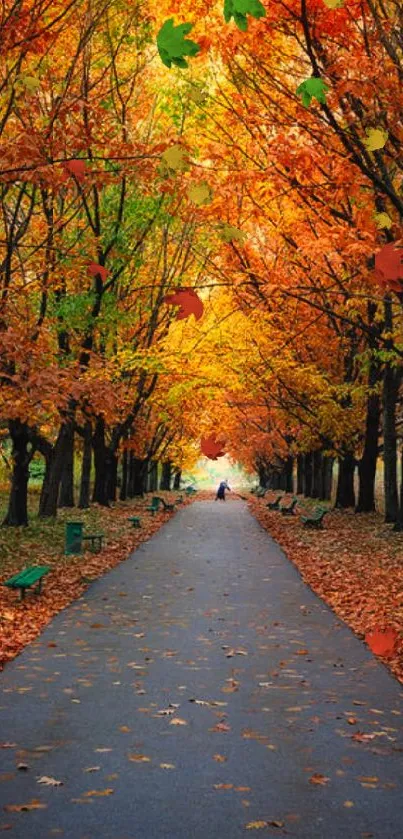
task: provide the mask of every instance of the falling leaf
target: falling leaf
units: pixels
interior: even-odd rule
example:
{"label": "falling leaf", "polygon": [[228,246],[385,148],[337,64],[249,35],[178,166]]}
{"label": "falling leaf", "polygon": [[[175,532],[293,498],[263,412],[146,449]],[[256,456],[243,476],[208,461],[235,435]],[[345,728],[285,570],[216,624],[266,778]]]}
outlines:
{"label": "falling leaf", "polygon": [[311,784],[322,785],[326,785],[330,780],[331,779],[319,773],[315,773],[310,777],[309,781]]}
{"label": "falling leaf", "polygon": [[313,77],[306,80],[299,85],[296,91],[297,95],[301,95],[303,107],[309,107],[311,103],[312,98],[316,98],[319,103],[326,104],[325,92],[329,90],[328,85],[321,78]]}
{"label": "falling leaf", "polygon": [[247,14],[256,19],[266,16],[266,11],[260,0],[224,0],[224,19],[228,24],[233,16],[234,17],[234,21],[240,31],[246,31],[248,27]]}
{"label": "falling leaf", "polygon": [[183,56],[196,56],[200,50],[200,46],[191,40],[184,37],[193,29],[193,24],[189,23],[181,24],[177,26],[174,25],[174,17],[164,22],[157,35],[157,45],[159,54],[163,64],[169,68],[173,64],[181,68],[188,68],[188,63]]}
{"label": "falling leaf", "polygon": [[70,174],[74,176],[79,182],[83,182],[85,175],[85,169],[86,165],[85,160],[81,159],[72,159],[63,163],[66,178]]}
{"label": "falling leaf", "polygon": [[187,287],[178,289],[173,293],[164,296],[164,302],[170,305],[180,306],[180,310],[177,316],[177,320],[180,320],[189,317],[192,313],[198,321],[201,318],[204,310],[204,306],[194,289]]}
{"label": "falling leaf", "polygon": [[237,228],[232,226],[228,224],[224,224],[221,229],[220,236],[221,240],[227,243],[234,241],[239,242],[242,246],[246,238],[246,234],[242,231]]}
{"label": "falling leaf", "polygon": [[38,778],[37,783],[42,784],[48,786],[54,786],[54,787],[63,785],[63,782],[47,776],[40,776],[42,777]]}
{"label": "falling leaf", "polygon": [[[218,442],[214,437],[210,435],[209,437],[202,438],[200,444],[201,451],[204,455],[210,459],[214,460],[225,455],[225,451],[223,449],[223,444]],[[234,653],[234,649],[227,654],[227,657],[231,657]]]}
{"label": "falling leaf", "polygon": [[165,150],[161,156],[161,158],[169,169],[175,172],[178,171],[184,171],[187,167],[187,156],[186,152],[178,143]]}
{"label": "falling leaf", "polygon": [[212,196],[212,192],[210,188],[207,183],[204,181],[199,184],[189,187],[188,192],[188,196],[191,201],[198,206],[202,206],[207,204],[211,202]]}
{"label": "falling leaf", "polygon": [[2,808],[7,812],[20,812],[34,810],[46,809],[48,805],[41,802],[33,798],[31,801],[25,804],[17,805],[6,805]]}
{"label": "falling leaf", "polygon": [[382,212],[380,213],[375,213],[374,216],[375,221],[379,229],[385,229],[383,228],[390,229],[392,226],[392,220],[386,212]]}
{"label": "falling leaf", "polygon": [[[398,633],[394,629],[382,630],[377,629],[373,632],[367,633],[365,637],[366,642],[372,651],[377,655],[386,657],[392,655],[393,655],[398,637]],[[402,280],[403,278],[403,264],[402,266]],[[403,256],[403,250],[399,253]]]}
{"label": "falling leaf", "polygon": [[[88,266],[88,273],[95,277],[98,275],[101,277],[103,283],[111,272],[104,267],[95,262],[91,262]],[[103,628],[105,624],[99,623],[95,623],[90,625],[92,629],[93,628]]]}
{"label": "falling leaf", "polygon": [[105,788],[107,789],[99,790],[93,790],[83,793],[84,798],[85,797],[101,797],[108,796],[114,793],[114,790],[111,788]]}
{"label": "falling leaf", "polygon": [[380,128],[372,128],[367,131],[367,138],[364,142],[365,146],[369,151],[373,151],[381,149],[385,146],[388,138],[388,132]]}

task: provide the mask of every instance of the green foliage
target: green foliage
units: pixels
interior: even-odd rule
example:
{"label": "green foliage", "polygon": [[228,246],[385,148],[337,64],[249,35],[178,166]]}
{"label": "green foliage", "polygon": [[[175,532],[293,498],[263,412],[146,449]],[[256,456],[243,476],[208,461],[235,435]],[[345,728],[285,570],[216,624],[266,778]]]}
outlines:
{"label": "green foliage", "polygon": [[228,24],[233,16],[234,20],[238,28],[242,31],[246,31],[248,27],[247,14],[256,19],[266,16],[266,11],[260,0],[224,0],[224,19]]}
{"label": "green foliage", "polygon": [[187,23],[175,26],[173,17],[164,23],[157,36],[157,45],[159,54],[164,65],[170,68],[172,64],[182,68],[187,68],[188,64],[184,56],[196,56],[200,50],[200,46],[196,43],[184,37],[193,29],[193,24]]}

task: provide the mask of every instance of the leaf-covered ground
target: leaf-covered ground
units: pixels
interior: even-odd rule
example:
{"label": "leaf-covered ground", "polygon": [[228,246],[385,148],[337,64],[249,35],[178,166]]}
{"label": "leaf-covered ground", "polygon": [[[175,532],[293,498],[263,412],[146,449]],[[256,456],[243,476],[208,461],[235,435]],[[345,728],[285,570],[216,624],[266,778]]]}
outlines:
{"label": "leaf-covered ground", "polygon": [[[403,684],[403,535],[393,532],[392,525],[386,525],[378,513],[356,515],[353,511],[332,510],[325,518],[323,530],[311,529],[303,526],[299,515],[316,506],[314,501],[300,498],[296,516],[282,516],[280,512],[268,510],[266,505],[278,493],[269,493],[263,498],[250,497],[248,506],[261,524],[281,546],[290,560],[296,565],[304,581],[362,638],[372,630],[392,628],[399,633],[394,654],[382,660]],[[291,496],[285,496],[284,506],[291,502]]]}
{"label": "leaf-covered ground", "polygon": [[[88,510],[61,509],[56,521],[42,521],[32,514],[30,525],[26,528],[0,528],[0,669],[39,634],[52,617],[81,595],[91,582],[128,557],[138,546],[156,532],[173,513],[159,512],[153,516],[144,509],[150,503],[152,494],[142,500],[118,503],[109,509],[95,504]],[[97,554],[88,549],[80,556],[64,556],[65,522],[83,520],[85,533],[104,532],[104,548]],[[18,591],[5,587],[2,583],[21,570],[32,565],[50,565],[52,570],[44,579],[40,597],[29,591],[21,602]],[[141,529],[134,529],[127,518],[133,515],[141,515]],[[168,502],[173,502],[179,493],[158,492]],[[183,505],[189,504],[190,500],[184,497]],[[30,504],[36,501],[30,496]]]}

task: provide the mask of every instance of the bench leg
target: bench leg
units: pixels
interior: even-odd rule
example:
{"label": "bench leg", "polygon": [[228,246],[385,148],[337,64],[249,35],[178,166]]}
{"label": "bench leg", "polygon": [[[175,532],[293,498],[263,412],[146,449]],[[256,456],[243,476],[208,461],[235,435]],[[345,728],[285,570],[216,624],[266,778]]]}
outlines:
{"label": "bench leg", "polygon": [[20,599],[21,601],[25,599],[25,591],[26,591],[24,587],[20,587]]}

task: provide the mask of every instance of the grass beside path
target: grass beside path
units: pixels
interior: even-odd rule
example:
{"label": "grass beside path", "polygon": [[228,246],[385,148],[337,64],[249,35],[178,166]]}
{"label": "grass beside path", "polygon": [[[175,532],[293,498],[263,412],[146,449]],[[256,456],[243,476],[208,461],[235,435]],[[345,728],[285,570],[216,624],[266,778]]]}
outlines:
{"label": "grass beside path", "polygon": [[[150,502],[153,495],[158,494],[169,503],[174,502],[179,492],[159,492],[150,494],[142,499],[115,503],[110,509],[95,504],[86,510],[74,508],[60,509],[56,520],[41,520],[30,511],[30,523],[28,527],[12,528],[0,528],[0,669],[39,634],[52,617],[81,595],[91,582],[124,560],[143,542],[150,538],[173,513],[159,512],[153,516],[144,509]],[[104,548],[98,553],[93,553],[88,549],[79,556],[64,556],[65,521],[78,520],[84,522],[84,533],[104,532]],[[19,601],[19,592],[5,587],[1,583],[25,568],[34,565],[49,565],[53,569],[44,579],[42,593],[38,596],[28,590],[24,601]],[[127,519],[133,515],[141,515],[141,529],[134,529]],[[31,508],[38,506],[33,494],[29,500]],[[184,496],[183,506],[193,502]]]}
{"label": "grass beside path", "polygon": [[[253,496],[248,497],[249,507],[262,526],[271,534],[298,569],[303,579],[361,639],[375,629],[395,629],[399,634],[394,655],[381,659],[399,681],[403,683],[403,534],[393,532],[392,525],[386,525],[379,513],[356,514],[351,510],[333,510],[325,517],[323,530],[304,528],[299,516],[316,507],[318,502],[300,497],[296,516],[283,517],[278,511],[269,511],[265,505],[279,493],[272,492],[260,499]],[[285,495],[284,504],[289,504],[292,498]]]}

